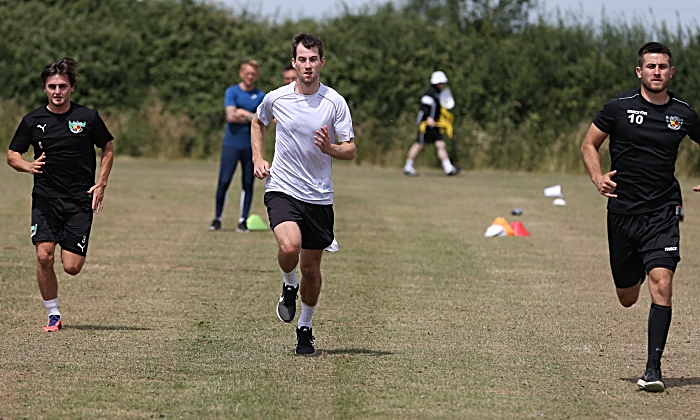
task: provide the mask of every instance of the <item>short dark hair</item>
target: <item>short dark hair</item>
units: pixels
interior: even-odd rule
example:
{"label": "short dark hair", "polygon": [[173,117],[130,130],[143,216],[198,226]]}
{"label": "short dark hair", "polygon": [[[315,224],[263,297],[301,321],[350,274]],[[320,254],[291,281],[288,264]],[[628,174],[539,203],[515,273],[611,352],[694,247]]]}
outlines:
{"label": "short dark hair", "polygon": [[75,84],[77,75],[77,67],[79,66],[76,60],[70,57],[66,57],[48,65],[44,68],[41,74],[43,85],[45,86],[48,78],[54,75],[58,74],[67,76],[72,88]]}
{"label": "short dark hair", "polygon": [[305,33],[300,33],[294,37],[292,43],[292,57],[296,60],[297,50],[297,45],[302,44],[305,48],[310,49],[313,47],[317,47],[320,58],[324,58],[324,48],[323,43],[321,39],[315,36]]}
{"label": "short dark hair", "polygon": [[292,64],[288,64],[282,69],[282,73],[283,73],[290,70],[295,70],[294,66],[290,65]]}
{"label": "short dark hair", "polygon": [[669,58],[669,66],[672,66],[672,55],[670,49],[666,46],[660,43],[656,42],[648,42],[641,47],[638,53],[638,67],[643,67],[644,63],[644,55],[654,53],[666,54]]}

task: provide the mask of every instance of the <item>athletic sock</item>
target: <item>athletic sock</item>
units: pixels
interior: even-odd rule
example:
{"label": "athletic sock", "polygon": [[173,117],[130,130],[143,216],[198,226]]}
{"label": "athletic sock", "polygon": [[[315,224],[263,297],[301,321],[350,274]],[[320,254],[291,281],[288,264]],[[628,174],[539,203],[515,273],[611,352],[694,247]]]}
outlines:
{"label": "athletic sock", "polygon": [[297,287],[299,282],[296,272],[296,266],[291,272],[287,273],[283,271],[285,285],[289,285],[295,287]]}
{"label": "athletic sock", "polygon": [[413,169],[414,162],[415,161],[411,159],[407,159],[405,164],[404,169],[407,170]]}
{"label": "athletic sock", "polygon": [[454,168],[452,164],[451,163],[450,159],[444,159],[446,160],[442,160],[441,163],[443,167],[445,172],[447,173],[451,172]]}
{"label": "athletic sock", "polygon": [[647,368],[659,368],[662,355],[666,342],[671,321],[672,309],[670,306],[663,306],[652,303],[649,313],[648,326],[648,355]]}
{"label": "athletic sock", "polygon": [[45,307],[48,313],[48,316],[55,315],[61,316],[60,315],[60,313],[58,309],[58,298],[46,301],[47,300],[43,301]]}
{"label": "athletic sock", "polygon": [[305,327],[312,328],[312,320],[316,307],[317,306],[307,306],[302,300],[302,309],[301,314],[298,320],[298,328]]}

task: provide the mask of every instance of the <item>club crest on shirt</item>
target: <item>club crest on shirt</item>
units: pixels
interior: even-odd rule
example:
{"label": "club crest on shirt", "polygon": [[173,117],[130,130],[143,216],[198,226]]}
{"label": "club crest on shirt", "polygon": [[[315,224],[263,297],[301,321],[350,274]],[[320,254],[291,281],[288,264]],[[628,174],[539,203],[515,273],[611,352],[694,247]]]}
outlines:
{"label": "club crest on shirt", "polygon": [[83,131],[86,125],[86,122],[74,121],[68,121],[68,125],[71,132],[77,134]]}
{"label": "club crest on shirt", "polygon": [[668,128],[672,129],[673,130],[678,130],[682,127],[683,119],[676,116],[668,116],[667,114],[666,119]]}
{"label": "club crest on shirt", "polygon": [[35,236],[37,232],[38,226],[38,224],[34,224],[36,225],[32,225],[30,229],[31,231],[31,237]]}

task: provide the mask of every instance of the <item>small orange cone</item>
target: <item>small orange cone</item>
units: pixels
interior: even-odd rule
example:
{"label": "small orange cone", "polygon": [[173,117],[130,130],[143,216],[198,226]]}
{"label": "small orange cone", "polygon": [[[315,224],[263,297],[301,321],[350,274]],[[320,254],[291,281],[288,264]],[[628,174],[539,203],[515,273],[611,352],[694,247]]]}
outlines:
{"label": "small orange cone", "polygon": [[513,228],[509,225],[505,218],[501,217],[497,217],[492,224],[493,225],[498,225],[503,226],[508,236],[513,236],[514,232]]}
{"label": "small orange cone", "polygon": [[530,234],[528,231],[520,221],[515,221],[511,226],[514,232],[514,236],[525,236],[529,238]]}

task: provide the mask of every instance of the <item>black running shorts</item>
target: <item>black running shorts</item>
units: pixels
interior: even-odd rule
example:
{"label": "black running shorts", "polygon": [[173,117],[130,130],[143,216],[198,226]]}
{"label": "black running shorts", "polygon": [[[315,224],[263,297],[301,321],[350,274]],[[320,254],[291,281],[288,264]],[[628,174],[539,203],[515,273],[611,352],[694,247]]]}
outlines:
{"label": "black running shorts", "polygon": [[31,239],[34,244],[45,241],[58,243],[61,248],[78,255],[86,256],[93,217],[91,202],[81,201],[65,198],[51,198],[32,194]]}
{"label": "black running shorts", "polygon": [[426,133],[424,134],[419,131],[417,135],[416,143],[425,144],[431,144],[436,141],[443,140],[442,134],[440,133],[439,128],[431,127],[426,127]]}
{"label": "black running shorts", "polygon": [[270,227],[274,230],[277,225],[290,221],[297,223],[300,229],[302,238],[302,249],[315,250],[323,250],[333,242],[334,236],[333,230],[334,222],[334,214],[332,205],[324,205],[312,204],[298,200],[281,192],[272,191],[265,193],[264,203],[268,210],[268,216],[270,223]]}
{"label": "black running shorts", "polygon": [[679,244],[680,240],[679,229],[679,218],[675,213],[675,206],[669,206],[657,211],[635,215],[626,215],[609,212],[607,218],[610,261],[614,281],[617,288],[628,288],[644,281],[646,275],[654,268],[665,268],[674,272],[680,259]]}

